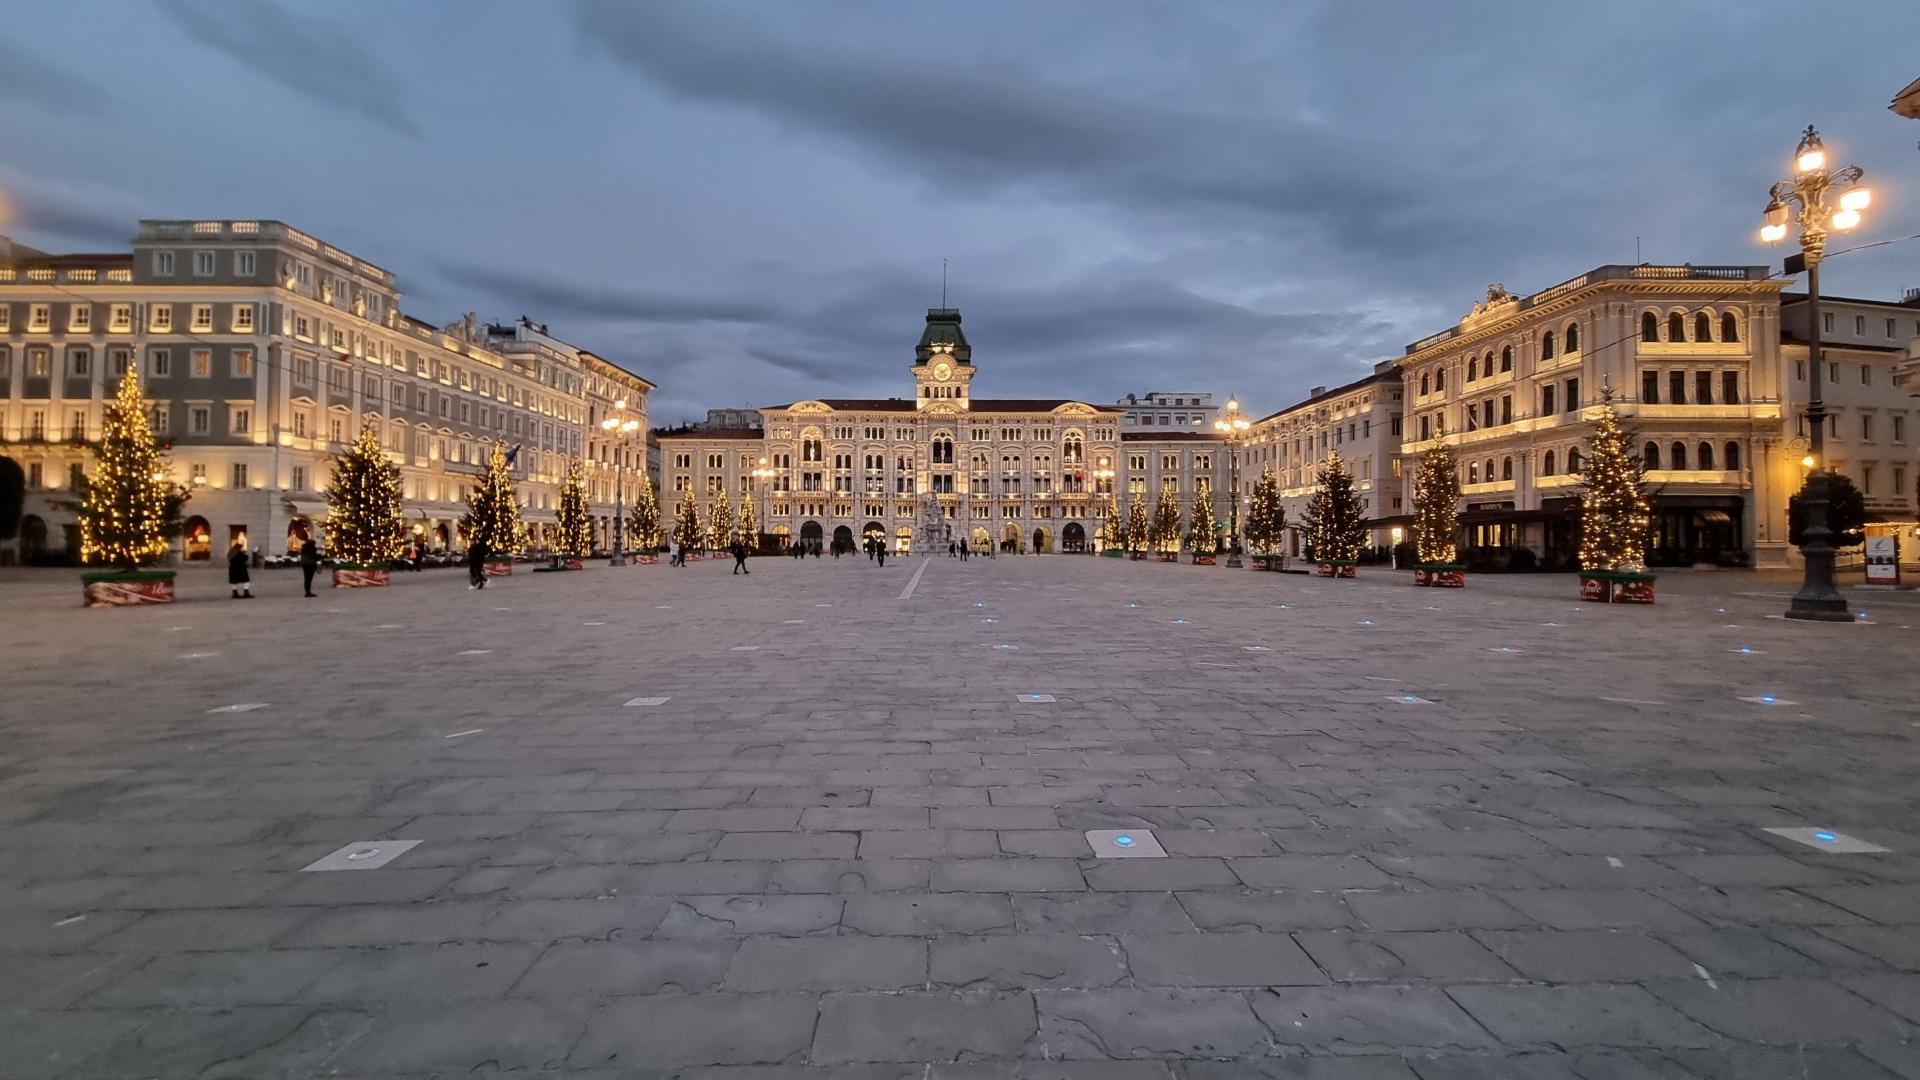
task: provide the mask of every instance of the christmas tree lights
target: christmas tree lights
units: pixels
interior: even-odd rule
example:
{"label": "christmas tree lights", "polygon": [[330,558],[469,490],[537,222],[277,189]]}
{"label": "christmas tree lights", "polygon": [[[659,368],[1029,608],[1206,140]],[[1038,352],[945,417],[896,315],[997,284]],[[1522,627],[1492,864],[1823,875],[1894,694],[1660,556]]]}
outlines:
{"label": "christmas tree lights", "polygon": [[1339,453],[1333,451],[1317,475],[1317,487],[1307,506],[1306,523],[1312,558],[1321,562],[1356,562],[1366,544],[1366,532],[1357,497],[1354,493],[1352,477]]}
{"label": "christmas tree lights", "polygon": [[744,491],[740,497],[735,529],[737,538],[751,550],[757,550],[759,543],[757,514],[752,494]]}
{"label": "christmas tree lights", "polygon": [[135,368],[130,365],[113,399],[106,404],[102,437],[94,448],[95,470],[83,482],[78,514],[82,561],[90,565],[114,566],[130,571],[159,561],[169,553],[169,541],[181,531],[180,509],[188,499],[185,489],[171,480],[170,465],[155,442]]}
{"label": "christmas tree lights", "polygon": [[556,513],[558,537],[556,544],[557,553],[566,557],[583,558],[591,553],[593,541],[586,484],[583,463],[578,459],[571,459],[568,464]]}
{"label": "christmas tree lights", "polygon": [[1124,533],[1125,547],[1130,551],[1142,550],[1147,546],[1151,526],[1148,509],[1145,503],[1143,493],[1135,492],[1129,506]]}
{"label": "christmas tree lights", "polygon": [[1197,483],[1192,509],[1189,515],[1188,545],[1195,555],[1212,555],[1217,549],[1217,544],[1212,492],[1210,482],[1202,477]]}
{"label": "christmas tree lights", "polygon": [[1282,504],[1277,478],[1269,466],[1264,469],[1254,491],[1249,509],[1245,533],[1249,548],[1257,555],[1273,556],[1280,553],[1283,547],[1286,525],[1286,512]]}
{"label": "christmas tree lights", "polygon": [[467,510],[459,524],[468,545],[480,544],[489,556],[506,557],[521,549],[523,533],[514,481],[508,467],[503,445],[495,442],[485,471],[469,493]]}
{"label": "christmas tree lights", "polygon": [[638,550],[649,553],[657,551],[660,543],[660,513],[654,490],[646,473],[642,471],[639,476],[638,490],[630,510],[627,526],[629,542]]}
{"label": "christmas tree lights", "polygon": [[373,565],[400,558],[405,536],[401,472],[382,448],[372,427],[368,426],[334,461],[326,493],[329,509],[325,527],[328,552],[344,563]]}
{"label": "christmas tree lights", "polygon": [[1608,392],[1587,442],[1586,464],[1579,474],[1582,481],[1580,563],[1583,570],[1642,571],[1651,521],[1650,506],[1642,490],[1642,461],[1630,448],[1628,435],[1620,425]]}
{"label": "christmas tree lights", "polygon": [[1458,465],[1453,448],[1436,444],[1421,455],[1415,480],[1413,537],[1418,562],[1428,565],[1453,565],[1457,556],[1457,539],[1459,527],[1458,507],[1460,492]]}
{"label": "christmas tree lights", "polygon": [[1125,527],[1116,497],[1111,492],[1105,496],[1100,508],[1101,524],[1098,535],[1098,541],[1103,549],[1113,549],[1123,547],[1125,542],[1124,533]]}
{"label": "christmas tree lights", "polygon": [[1163,483],[1155,510],[1150,532],[1150,543],[1157,550],[1163,553],[1179,551],[1181,514],[1179,506],[1177,484]]}
{"label": "christmas tree lights", "polygon": [[726,549],[735,541],[732,505],[724,491],[716,495],[709,511],[707,520],[709,540],[707,546],[716,549]]}
{"label": "christmas tree lights", "polygon": [[673,539],[682,551],[699,551],[703,548],[704,530],[700,520],[699,507],[694,492],[688,487],[677,505]]}

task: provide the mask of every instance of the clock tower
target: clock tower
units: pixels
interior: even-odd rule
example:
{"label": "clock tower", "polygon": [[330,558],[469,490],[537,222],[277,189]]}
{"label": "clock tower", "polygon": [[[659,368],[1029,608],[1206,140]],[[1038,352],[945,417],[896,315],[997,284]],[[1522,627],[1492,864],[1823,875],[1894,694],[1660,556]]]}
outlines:
{"label": "clock tower", "polygon": [[961,328],[961,313],[955,308],[935,308],[927,310],[925,330],[915,351],[915,360],[911,366],[916,382],[916,408],[921,411],[937,405],[960,411],[969,409],[969,385],[974,373],[970,347]]}

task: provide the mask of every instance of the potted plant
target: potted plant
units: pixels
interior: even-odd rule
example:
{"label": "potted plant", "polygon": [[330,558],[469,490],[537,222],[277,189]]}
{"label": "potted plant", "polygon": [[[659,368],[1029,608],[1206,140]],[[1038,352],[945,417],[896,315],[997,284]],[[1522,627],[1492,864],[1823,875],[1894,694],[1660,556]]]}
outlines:
{"label": "potted plant", "polygon": [[95,467],[92,474],[83,478],[76,506],[83,564],[108,568],[82,573],[84,607],[115,607],[174,602],[174,571],[153,568],[168,555],[171,539],[181,534],[181,509],[188,497],[186,489],[171,479],[170,466],[154,439],[139,385],[137,367],[129,367],[112,401],[106,405],[102,438],[93,448]]}
{"label": "potted plant", "polygon": [[1335,578],[1354,578],[1360,554],[1366,543],[1366,530],[1358,500],[1354,493],[1352,477],[1336,450],[1330,454],[1325,465],[1318,472],[1316,490],[1309,502],[1306,515],[1309,543],[1319,576]]}
{"label": "potted plant", "polygon": [[1467,566],[1458,562],[1459,498],[1459,473],[1454,452],[1450,446],[1436,444],[1422,454],[1415,481],[1413,538],[1418,560],[1414,568],[1414,584],[1425,587],[1465,587]]}

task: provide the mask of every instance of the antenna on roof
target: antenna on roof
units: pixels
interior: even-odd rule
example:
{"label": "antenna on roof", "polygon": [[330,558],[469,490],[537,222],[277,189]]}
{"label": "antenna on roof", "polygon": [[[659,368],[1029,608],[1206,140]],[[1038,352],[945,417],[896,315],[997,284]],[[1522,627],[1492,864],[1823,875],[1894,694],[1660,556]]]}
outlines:
{"label": "antenna on roof", "polygon": [[943,256],[942,265],[942,289],[941,308],[945,309],[947,305],[948,263],[948,259]]}

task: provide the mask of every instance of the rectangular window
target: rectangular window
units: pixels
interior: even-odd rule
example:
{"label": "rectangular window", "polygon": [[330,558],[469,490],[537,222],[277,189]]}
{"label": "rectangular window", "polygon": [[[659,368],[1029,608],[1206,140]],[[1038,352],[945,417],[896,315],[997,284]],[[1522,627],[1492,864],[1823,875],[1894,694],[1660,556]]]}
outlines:
{"label": "rectangular window", "polygon": [[1864,336],[1865,332],[1865,317],[1857,314],[1854,318],[1855,332],[1856,336]]}
{"label": "rectangular window", "polygon": [[1659,373],[1655,371],[1642,371],[1642,378],[1641,399],[1643,404],[1654,404],[1659,402]]}
{"label": "rectangular window", "polygon": [[334,416],[329,418],[329,438],[331,442],[338,443],[344,442],[344,421],[342,417]]}
{"label": "rectangular window", "polygon": [[26,354],[25,375],[29,377],[48,378],[51,374],[51,350],[47,348],[29,348]]}
{"label": "rectangular window", "polygon": [[153,254],[153,273],[157,276],[172,276],[174,272],[174,253],[167,251],[158,251]]}
{"label": "rectangular window", "polygon": [[1861,439],[1869,441],[1873,439],[1873,416],[1869,415],[1863,415],[1860,417],[1861,425]]}
{"label": "rectangular window", "polygon": [[230,421],[230,433],[237,435],[246,435],[251,433],[251,409],[247,407],[230,407],[229,411]]}
{"label": "rectangular window", "polygon": [[1901,415],[1895,415],[1891,418],[1892,422],[1892,435],[1893,441],[1897,443],[1905,441],[1905,417]]}
{"label": "rectangular window", "polygon": [[[121,376],[125,374],[131,362],[131,349],[123,347],[109,348],[108,355],[108,374],[112,376]],[[1,370],[0,375],[5,373]]]}
{"label": "rectangular window", "polygon": [[165,403],[155,403],[150,408],[150,422],[155,435],[171,434],[171,423],[170,406]]}
{"label": "rectangular window", "polygon": [[1865,496],[1872,496],[1874,492],[1874,482],[1875,466],[1867,464],[1861,468],[1862,477],[1861,494]]}
{"label": "rectangular window", "polygon": [[129,332],[132,328],[132,304],[117,303],[110,306],[110,321],[109,330],[113,332]]}
{"label": "rectangular window", "polygon": [[150,328],[152,332],[169,333],[173,328],[173,313],[171,304],[157,303],[151,307]]}
{"label": "rectangular window", "polygon": [[1549,416],[1557,412],[1556,405],[1556,386],[1549,384],[1541,388],[1541,416]]}
{"label": "rectangular window", "polygon": [[1795,380],[1804,382],[1806,379],[1806,361],[1798,359],[1795,363]]}
{"label": "rectangular window", "polygon": [[249,251],[242,251],[235,254],[235,275],[242,277],[253,277],[256,273],[256,253]]}
{"label": "rectangular window", "polygon": [[194,276],[212,276],[215,271],[215,254],[211,251],[194,251],[193,256]]}
{"label": "rectangular window", "polygon": [[75,332],[86,332],[91,330],[91,305],[87,303],[76,303],[70,306],[70,317],[69,330]]}
{"label": "rectangular window", "polygon": [[310,319],[303,315],[297,315],[294,320],[294,333],[297,338],[308,340],[312,339]]}
{"label": "rectangular window", "polygon": [[254,308],[251,304],[236,304],[233,310],[233,331],[239,333],[251,333],[255,327]]}
{"label": "rectangular window", "polygon": [[76,441],[84,441],[86,437],[87,421],[87,412],[83,409],[71,411],[68,432],[68,439]]}
{"label": "rectangular window", "polygon": [[198,332],[210,332],[212,328],[212,304],[194,304],[191,309],[191,330]]}
{"label": "rectangular window", "polygon": [[250,349],[239,349],[232,352],[232,372],[235,377],[244,378],[251,378],[254,374],[254,352]]}
{"label": "rectangular window", "polygon": [[[27,469],[27,487],[37,489],[43,487],[43,467],[42,462],[28,462]],[[38,433],[30,437],[37,438],[42,438],[44,433]]]}
{"label": "rectangular window", "polygon": [[248,487],[248,468],[246,463],[236,462],[232,464],[232,489],[244,489]]}
{"label": "rectangular window", "polygon": [[69,372],[71,376],[78,378],[91,377],[91,349],[83,347],[69,348]]}
{"label": "rectangular window", "polygon": [[1862,385],[1871,385],[1871,367],[1865,363],[1860,366],[1860,381]]}
{"label": "rectangular window", "polygon": [[1830,333],[1833,331],[1835,318],[1834,313],[1827,312],[1822,314],[1822,329],[1823,333]]}
{"label": "rectangular window", "polygon": [[1896,320],[1892,318],[1885,319],[1886,332],[1886,336],[1892,339],[1896,337]]}
{"label": "rectangular window", "polygon": [[1576,412],[1580,408],[1579,387],[1579,378],[1570,378],[1565,381],[1565,396],[1564,407],[1567,412]]}
{"label": "rectangular window", "polygon": [[1741,403],[1739,391],[1739,373],[1735,371],[1727,371],[1722,373],[1722,403],[1736,405]]}
{"label": "rectangular window", "polygon": [[1671,371],[1669,377],[1670,402],[1674,404],[1686,404],[1686,373],[1682,371]]}
{"label": "rectangular window", "polygon": [[293,466],[291,472],[291,488],[297,492],[304,492],[307,488],[307,469],[303,466]]}
{"label": "rectangular window", "polygon": [[190,376],[196,378],[211,377],[211,349],[195,349],[190,351]]}
{"label": "rectangular window", "polygon": [[1712,397],[1713,381],[1711,372],[1701,371],[1695,373],[1695,390],[1694,403],[1703,405],[1712,403]]}
{"label": "rectangular window", "polygon": [[150,355],[152,376],[156,378],[171,377],[171,353],[169,349],[157,348],[152,350]]}
{"label": "rectangular window", "polygon": [[1906,482],[1906,473],[1904,467],[1894,466],[1892,472],[1893,492],[1898,496],[1904,497],[1903,493],[1907,491]]}
{"label": "rectangular window", "polygon": [[206,406],[190,406],[189,411],[189,434],[196,435],[205,435],[210,433],[211,409]]}
{"label": "rectangular window", "polygon": [[47,304],[34,304],[30,306],[28,331],[40,332],[49,331],[51,323],[51,306]]}

